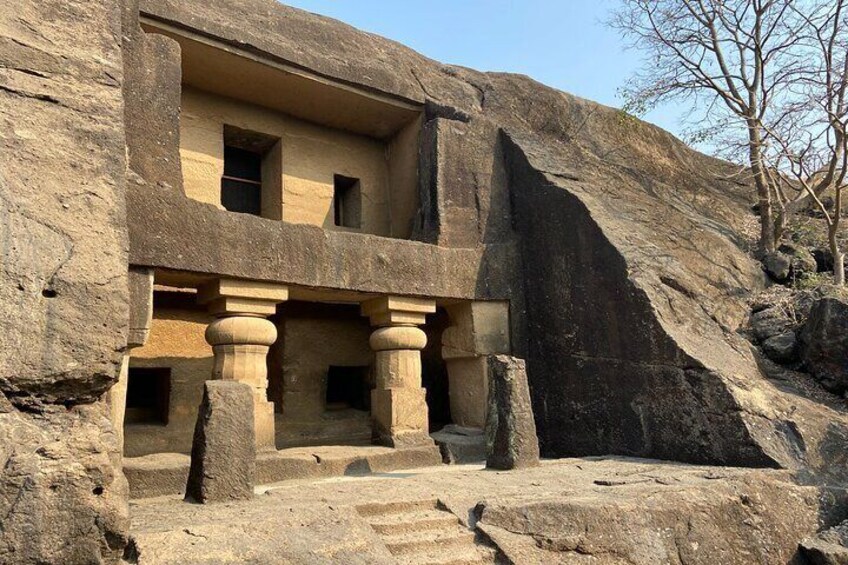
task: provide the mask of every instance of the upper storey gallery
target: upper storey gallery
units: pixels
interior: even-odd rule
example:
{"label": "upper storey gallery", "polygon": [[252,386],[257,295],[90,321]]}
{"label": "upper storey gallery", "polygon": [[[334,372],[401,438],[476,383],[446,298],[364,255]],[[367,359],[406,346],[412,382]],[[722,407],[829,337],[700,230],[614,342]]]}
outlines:
{"label": "upper storey gallery", "polygon": [[180,118],[180,159],[186,196],[233,212],[250,214],[284,222],[313,225],[328,230],[351,231],[403,239],[411,238],[420,205],[418,183],[419,145],[422,117],[420,105],[349,86],[281,62],[253,57],[249,52],[225,46],[205,37],[159,23],[146,23],[146,31],[168,35],[179,42],[182,55],[182,88]]}

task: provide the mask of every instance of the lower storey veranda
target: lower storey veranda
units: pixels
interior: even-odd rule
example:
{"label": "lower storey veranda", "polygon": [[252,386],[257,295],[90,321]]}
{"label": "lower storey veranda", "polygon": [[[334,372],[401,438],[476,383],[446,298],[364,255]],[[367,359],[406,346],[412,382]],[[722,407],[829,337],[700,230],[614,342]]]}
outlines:
{"label": "lower storey veranda", "polygon": [[314,289],[290,292],[286,287],[246,281],[217,280],[195,289],[156,285],[149,335],[144,344],[131,350],[121,393],[125,393],[124,455],[130,457],[169,452],[189,454],[204,381],[215,378],[230,378],[248,383],[254,388],[258,448],[269,449],[316,445],[412,445],[429,442],[428,434],[452,422],[463,427],[482,428],[485,421],[486,389],[485,354],[509,352],[508,305],[503,302],[446,301],[404,297],[364,297],[360,302],[347,295]]}

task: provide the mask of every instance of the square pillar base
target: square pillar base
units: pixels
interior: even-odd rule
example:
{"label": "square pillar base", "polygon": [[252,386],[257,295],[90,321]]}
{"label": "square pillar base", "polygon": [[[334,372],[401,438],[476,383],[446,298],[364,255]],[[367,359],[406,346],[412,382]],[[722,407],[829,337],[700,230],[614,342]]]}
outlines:
{"label": "square pillar base", "polygon": [[389,388],[373,390],[371,394],[371,411],[378,440],[381,444],[396,447],[400,445],[433,444],[428,434],[428,408],[426,402],[426,390],[422,388]]}

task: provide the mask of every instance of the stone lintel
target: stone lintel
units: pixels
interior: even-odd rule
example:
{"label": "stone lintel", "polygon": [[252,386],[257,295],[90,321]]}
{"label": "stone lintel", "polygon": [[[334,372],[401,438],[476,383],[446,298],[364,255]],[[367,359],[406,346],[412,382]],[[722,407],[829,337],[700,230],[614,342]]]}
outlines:
{"label": "stone lintel", "polygon": [[370,317],[372,325],[381,326],[397,324],[402,325],[424,325],[427,313],[436,313],[436,302],[432,299],[391,296],[383,296],[366,301],[361,304],[361,314]]}
{"label": "stone lintel", "polygon": [[231,314],[236,314],[260,316],[269,316],[275,314],[277,304],[284,302],[288,299],[288,287],[272,283],[235,279],[217,279],[198,288],[198,303],[207,305],[211,313],[216,315]]}

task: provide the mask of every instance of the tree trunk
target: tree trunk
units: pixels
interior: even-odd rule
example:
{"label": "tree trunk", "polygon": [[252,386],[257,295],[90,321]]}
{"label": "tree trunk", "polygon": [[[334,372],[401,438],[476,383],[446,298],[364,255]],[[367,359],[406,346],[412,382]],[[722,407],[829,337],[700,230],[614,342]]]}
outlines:
{"label": "tree trunk", "polygon": [[844,255],[841,250],[837,238],[838,229],[837,225],[829,227],[828,234],[830,250],[833,257],[834,280],[834,284],[838,286],[843,286],[845,283],[844,260]]}
{"label": "tree trunk", "polygon": [[756,121],[748,120],[749,140],[749,160],[758,196],[760,220],[760,245],[762,250],[767,253],[774,251],[776,247],[775,240],[775,230],[771,204],[771,193],[768,181],[763,166],[761,151],[762,142]]}

